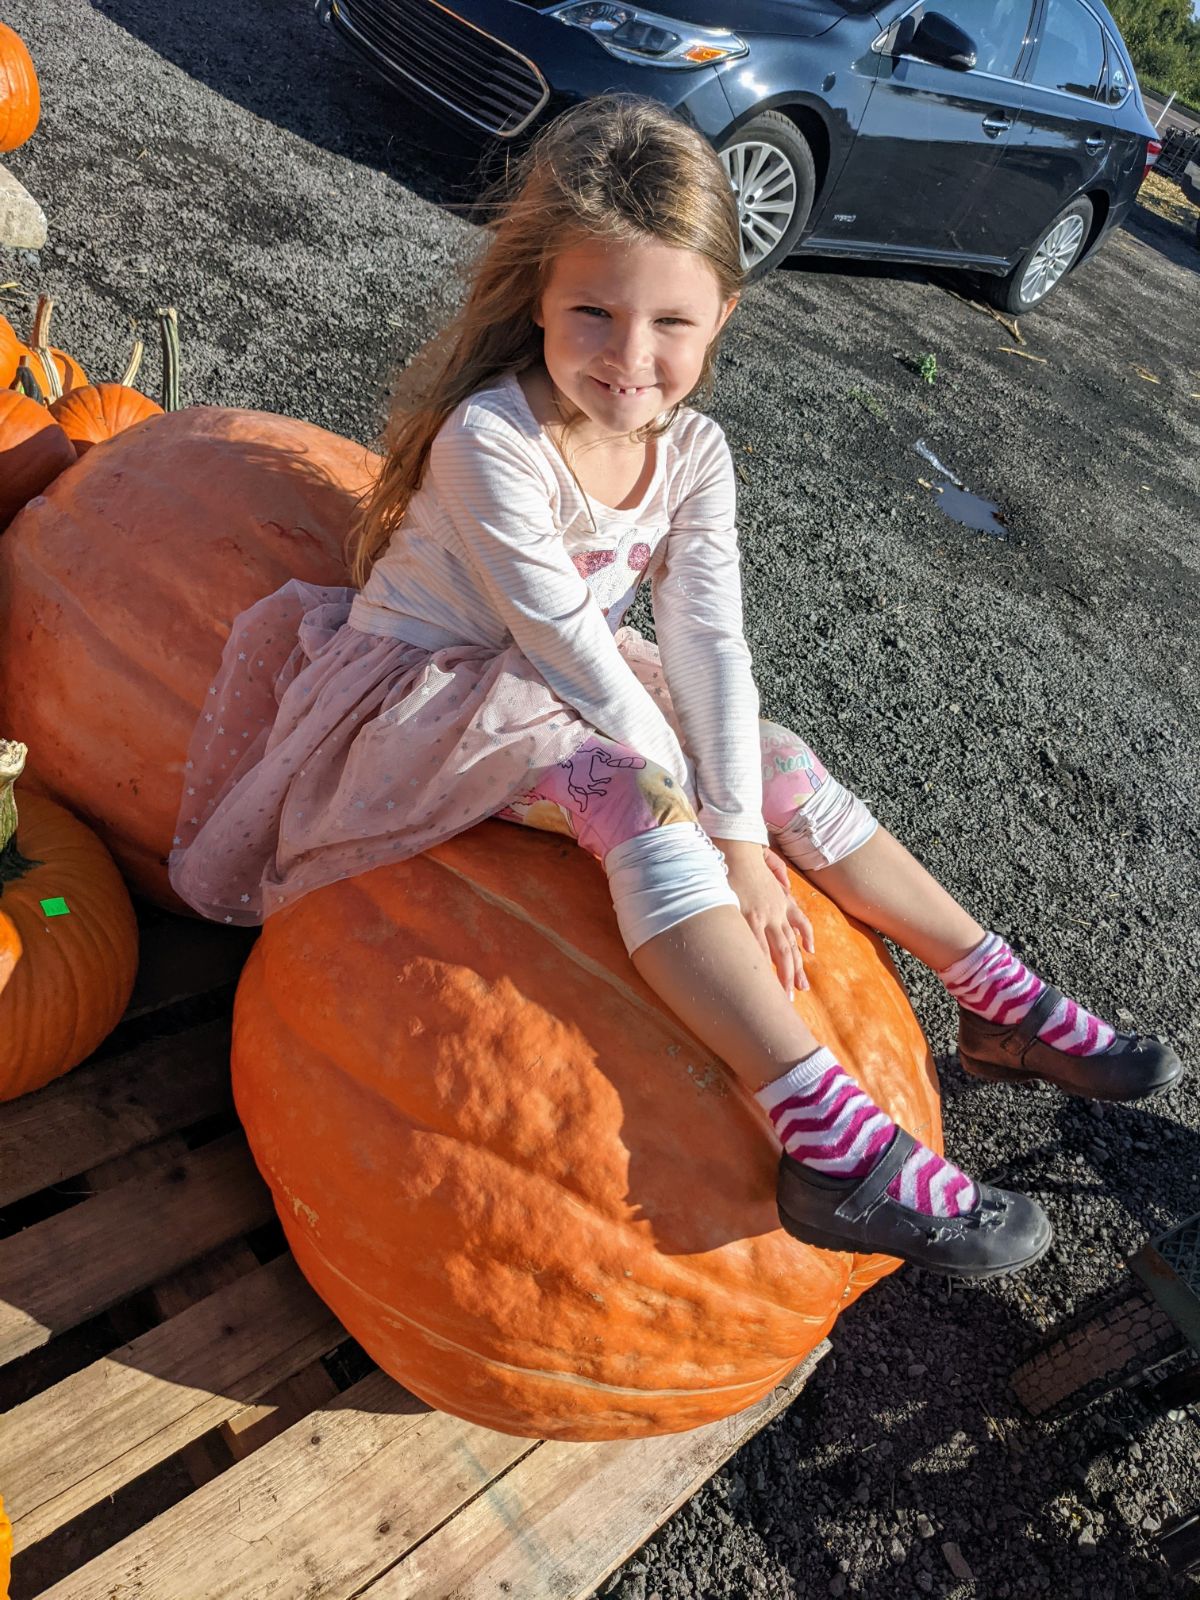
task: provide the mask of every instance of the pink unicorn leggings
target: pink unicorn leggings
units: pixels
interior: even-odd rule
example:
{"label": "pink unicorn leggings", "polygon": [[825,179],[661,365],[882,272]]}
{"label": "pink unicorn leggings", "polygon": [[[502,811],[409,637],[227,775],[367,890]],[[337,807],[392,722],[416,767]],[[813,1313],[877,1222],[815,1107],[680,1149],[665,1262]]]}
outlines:
{"label": "pink unicorn leggings", "polygon": [[[621,931],[629,950],[697,912],[737,902],[726,880],[724,859],[700,827],[687,795],[664,769],[626,746],[594,733],[569,759],[538,772],[530,786],[499,813],[500,818],[571,837],[604,864]],[[862,801],[832,778],[812,750],[796,734],[776,724],[760,720],[764,820],[778,850],[804,872],[832,865],[863,845],[879,826]]]}

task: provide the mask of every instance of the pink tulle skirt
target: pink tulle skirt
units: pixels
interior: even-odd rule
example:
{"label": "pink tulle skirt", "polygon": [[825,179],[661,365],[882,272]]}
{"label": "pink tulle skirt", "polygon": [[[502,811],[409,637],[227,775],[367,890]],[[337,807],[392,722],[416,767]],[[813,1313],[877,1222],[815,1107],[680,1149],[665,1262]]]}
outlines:
{"label": "pink tulle skirt", "polygon": [[[295,579],[236,618],[187,756],[182,804],[169,864],[171,882],[179,896],[208,918],[250,925],[316,887],[412,856],[498,812],[531,784],[532,774],[569,757],[594,730],[574,709],[558,699],[516,647],[457,646],[433,651],[355,629],[347,621],[355,590],[319,587]],[[632,628],[621,628],[616,641],[633,670],[673,716],[657,650]]]}

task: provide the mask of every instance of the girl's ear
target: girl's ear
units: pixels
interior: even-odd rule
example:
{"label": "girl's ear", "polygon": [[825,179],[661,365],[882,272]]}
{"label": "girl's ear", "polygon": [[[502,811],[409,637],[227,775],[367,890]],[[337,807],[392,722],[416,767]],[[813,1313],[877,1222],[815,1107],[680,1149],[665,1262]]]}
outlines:
{"label": "girl's ear", "polygon": [[739,303],[740,295],[734,295],[727,300],[724,305],[720,314],[716,332],[720,332]]}

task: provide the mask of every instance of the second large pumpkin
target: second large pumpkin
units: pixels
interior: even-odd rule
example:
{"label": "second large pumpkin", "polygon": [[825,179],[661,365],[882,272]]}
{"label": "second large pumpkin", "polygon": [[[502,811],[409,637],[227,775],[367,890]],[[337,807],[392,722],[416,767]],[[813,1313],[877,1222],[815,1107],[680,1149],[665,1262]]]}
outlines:
{"label": "second large pumpkin", "polygon": [[358,495],[370,480],[373,460],[362,447],[304,422],[264,413],[198,407],[158,417],[113,439],[64,472],[16,516],[0,542],[0,697],[12,734],[30,746],[35,778],[96,829],[136,888],[165,903],[172,903],[165,868],[179,803],[187,747],[234,616],[294,576],[319,584],[346,582],[341,550]]}

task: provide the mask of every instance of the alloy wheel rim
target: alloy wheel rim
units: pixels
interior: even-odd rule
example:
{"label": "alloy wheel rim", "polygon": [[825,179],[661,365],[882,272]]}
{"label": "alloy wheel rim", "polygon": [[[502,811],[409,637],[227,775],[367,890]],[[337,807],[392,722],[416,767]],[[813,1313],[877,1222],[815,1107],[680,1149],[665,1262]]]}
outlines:
{"label": "alloy wheel rim", "polygon": [[784,236],[794,216],[799,186],[795,169],[785,153],[776,146],[760,141],[748,141],[730,146],[719,154],[737,201],[742,266],[745,271],[755,267],[770,255]]}
{"label": "alloy wheel rim", "polygon": [[1041,242],[1030,261],[1021,282],[1020,295],[1024,303],[1033,304],[1045,296],[1061,278],[1075,258],[1084,234],[1084,220],[1077,214],[1072,214],[1054,226]]}

